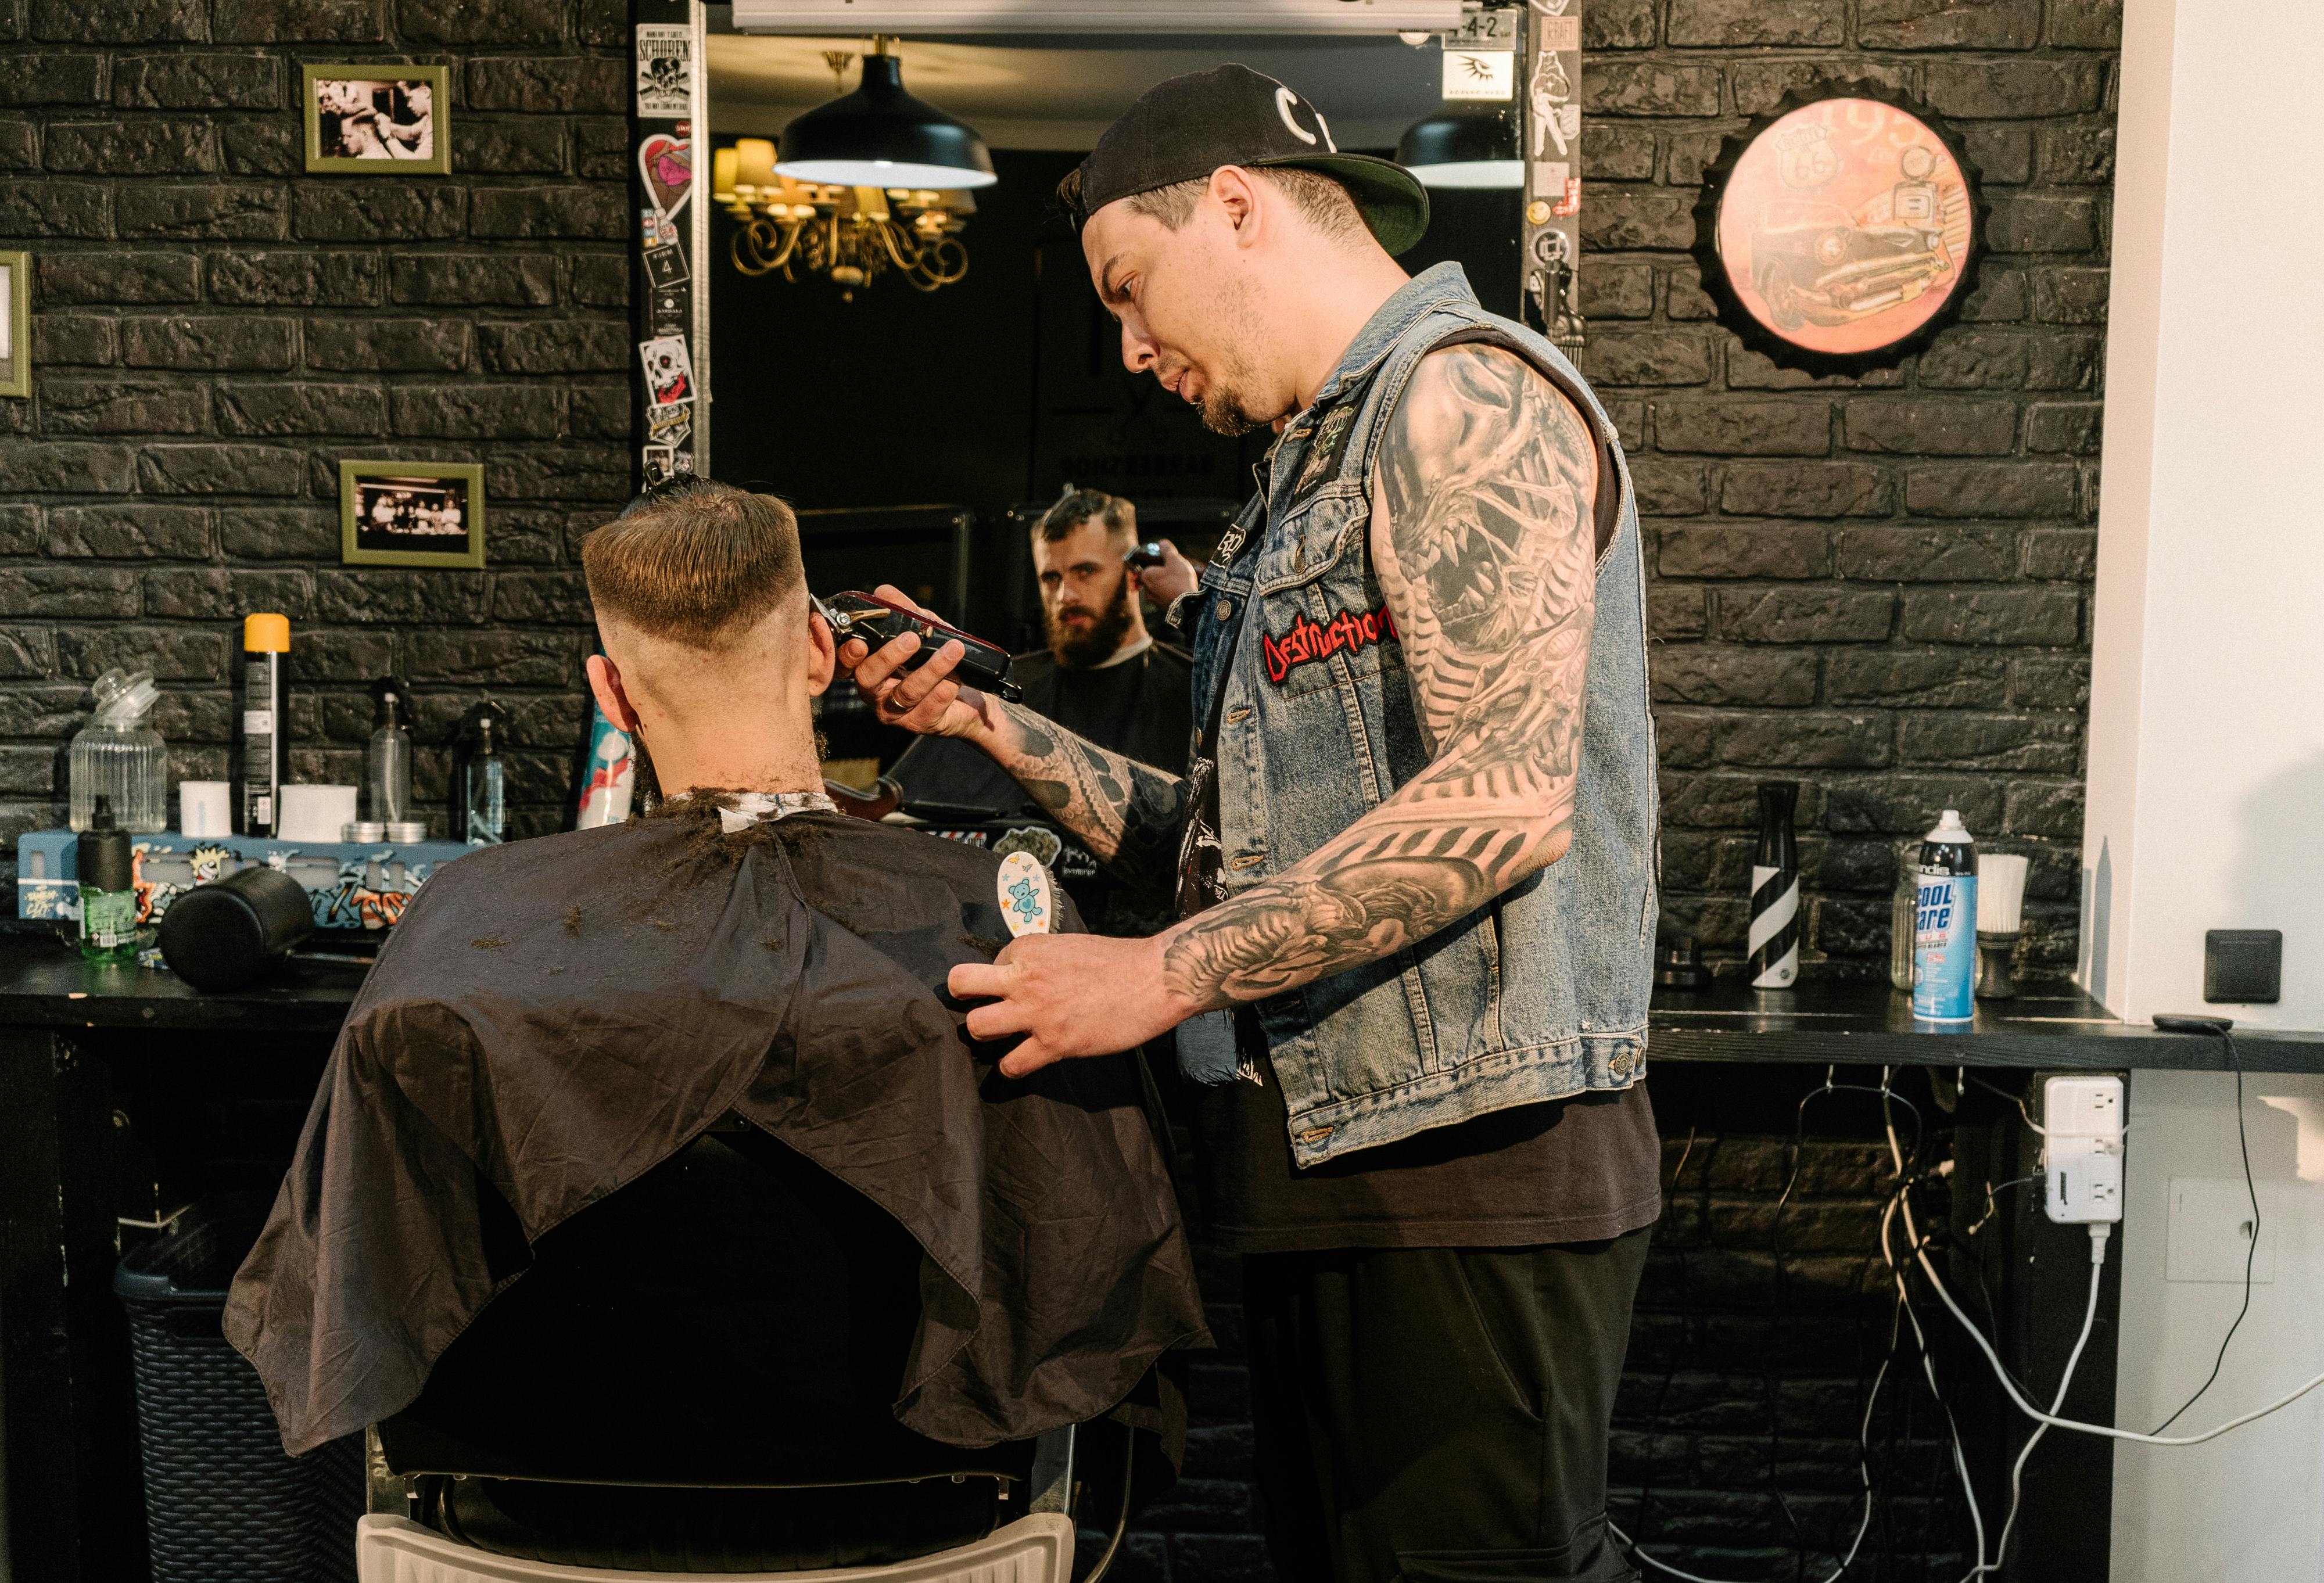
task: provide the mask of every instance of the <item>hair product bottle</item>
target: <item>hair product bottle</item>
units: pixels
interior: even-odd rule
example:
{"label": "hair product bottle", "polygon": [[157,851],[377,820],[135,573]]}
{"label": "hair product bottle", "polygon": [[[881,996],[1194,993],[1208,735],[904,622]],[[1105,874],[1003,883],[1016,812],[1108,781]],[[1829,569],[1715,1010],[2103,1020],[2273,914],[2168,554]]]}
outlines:
{"label": "hair product bottle", "polygon": [[85,959],[102,962],[134,962],[138,953],[134,859],[128,832],[115,824],[109,795],[97,795],[88,824],[77,840],[76,866],[81,908],[80,949]]}
{"label": "hair product bottle", "polygon": [[1801,930],[1798,859],[1794,818],[1798,791],[1797,782],[1762,782],[1757,788],[1760,815],[1759,838],[1753,865],[1748,927],[1748,968],[1755,989],[1787,989],[1794,986],[1798,972]]}
{"label": "hair product bottle", "polygon": [[235,804],[238,833],[268,838],[277,833],[281,817],[281,789],[285,780],[285,693],[290,627],[286,615],[270,612],[249,615],[244,623],[243,696],[236,759]]}
{"label": "hair product bottle", "polygon": [[1956,810],[1948,808],[1925,837],[1921,850],[1914,938],[1915,970],[1912,1005],[1915,1019],[1949,1022],[1971,1020],[1976,969],[1977,876],[1973,840]]}

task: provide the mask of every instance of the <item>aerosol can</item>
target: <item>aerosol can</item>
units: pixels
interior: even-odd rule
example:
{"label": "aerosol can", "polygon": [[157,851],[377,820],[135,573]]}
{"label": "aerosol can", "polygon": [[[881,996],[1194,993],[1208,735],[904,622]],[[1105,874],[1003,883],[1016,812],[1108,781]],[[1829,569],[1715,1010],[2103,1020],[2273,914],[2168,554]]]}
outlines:
{"label": "aerosol can", "polygon": [[1972,1018],[1978,952],[1976,943],[1977,882],[1973,841],[1955,809],[1944,809],[1938,825],[1925,835],[1920,854],[1918,891],[1914,925],[1914,984],[1911,1005],[1915,1020],[1965,1023]]}

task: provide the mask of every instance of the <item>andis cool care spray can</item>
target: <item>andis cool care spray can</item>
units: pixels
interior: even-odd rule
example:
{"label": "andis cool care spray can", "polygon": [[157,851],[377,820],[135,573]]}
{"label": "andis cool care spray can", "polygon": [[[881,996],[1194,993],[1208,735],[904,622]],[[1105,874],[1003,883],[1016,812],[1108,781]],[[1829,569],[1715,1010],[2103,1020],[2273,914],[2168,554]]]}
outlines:
{"label": "andis cool care spray can", "polygon": [[1977,958],[1976,938],[1977,888],[1973,840],[1954,809],[1944,809],[1939,825],[1926,833],[1921,852],[1914,928],[1913,1014],[1917,1020],[1963,1022],[1972,1018]]}

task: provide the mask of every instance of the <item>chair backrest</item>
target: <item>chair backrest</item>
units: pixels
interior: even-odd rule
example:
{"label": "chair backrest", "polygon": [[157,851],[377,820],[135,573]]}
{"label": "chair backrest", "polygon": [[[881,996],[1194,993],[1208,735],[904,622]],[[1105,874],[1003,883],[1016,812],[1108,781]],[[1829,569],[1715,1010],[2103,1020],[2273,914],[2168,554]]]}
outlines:
{"label": "chair backrest", "polygon": [[707,1134],[634,1183],[571,1219],[536,1244],[530,1269],[495,1299],[439,1360],[420,1401],[379,1427],[382,1447],[393,1471],[613,1485],[747,1487],[835,1486],[978,1474],[1020,1480],[1030,1473],[1030,1442],[973,1450],[945,1445],[901,1428],[892,1413],[919,1314],[920,1248],[888,1214],[771,1137],[741,1125]]}

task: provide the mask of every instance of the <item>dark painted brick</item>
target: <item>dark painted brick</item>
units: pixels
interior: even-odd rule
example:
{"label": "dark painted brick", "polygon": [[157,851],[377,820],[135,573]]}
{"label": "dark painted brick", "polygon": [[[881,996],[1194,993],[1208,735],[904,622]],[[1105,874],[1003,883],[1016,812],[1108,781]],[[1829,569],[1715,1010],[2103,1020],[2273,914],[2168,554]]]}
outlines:
{"label": "dark painted brick", "polygon": [[2049,41],[2053,44],[2076,48],[2113,49],[2119,46],[2123,0],[2055,0],[2050,18]]}
{"label": "dark painted brick", "polygon": [[441,253],[401,254],[389,260],[388,300],[400,304],[438,306],[466,305],[530,307],[551,307],[557,299],[557,259],[550,254],[498,252],[482,254]]}
{"label": "dark painted brick", "polygon": [[1655,566],[1661,575],[1726,578],[1812,578],[1825,575],[1831,568],[1827,529],[1819,525],[1741,522],[1712,525],[1673,525],[1660,529]]}
{"label": "dark painted brick", "polygon": [[401,436],[472,439],[556,438],[562,429],[562,392],[548,384],[438,384],[399,387],[392,394],[392,428]]}
{"label": "dark painted brick", "polygon": [[1762,45],[1800,47],[1839,44],[1845,35],[1845,8],[1840,0],[1672,0],[1665,25],[1665,41],[1675,46],[1723,47]]}
{"label": "dark painted brick", "polygon": [[453,123],[453,161],[456,170],[492,174],[558,174],[567,170],[567,133],[562,120],[539,117],[473,117]]}
{"label": "dark painted brick", "polygon": [[19,504],[0,504],[0,555],[15,556],[33,555],[43,552],[44,542],[41,530],[41,511],[31,503]]}
{"label": "dark painted brick", "polygon": [[294,507],[240,507],[226,509],[220,513],[221,547],[230,557],[261,559],[306,559],[336,558],[340,552],[341,529],[335,509]]}
{"label": "dark painted brick", "polygon": [[479,238],[617,240],[636,226],[636,217],[628,209],[626,190],[609,183],[567,184],[522,188],[480,188],[475,194],[470,225],[471,233]]}
{"label": "dark painted brick", "polygon": [[2085,788],[2080,781],[2058,783],[2012,780],[2006,792],[2004,827],[2010,834],[2079,840],[2083,831]]}
{"label": "dark painted brick", "polygon": [[11,180],[0,183],[0,235],[24,237],[66,237],[101,238],[112,235],[113,226],[107,216],[107,192],[103,187],[78,180]]}
{"label": "dark painted brick", "polygon": [[427,624],[446,623],[475,624],[484,620],[490,597],[485,575],[473,571],[405,571],[362,568],[344,571],[323,571],[317,575],[318,607],[321,619],[332,622]]}
{"label": "dark painted brick", "polygon": [[202,558],[209,553],[212,537],[211,511],[202,508],[143,504],[51,507],[47,514],[47,534],[42,551],[55,557],[120,559]]}
{"label": "dark painted brick", "polygon": [[1814,375],[1797,369],[1778,366],[1772,360],[1728,335],[1724,338],[1726,348],[1726,386],[1734,390],[1855,389],[1891,387],[1904,382],[1900,371],[1894,369],[1875,369],[1859,375]]}
{"label": "dark painted brick", "polygon": [[1825,401],[1738,400],[1731,398],[1675,399],[1654,403],[1656,446],[1665,451],[1730,455],[1820,456],[1829,453],[1831,442],[1831,406]]}
{"label": "dark painted brick", "polygon": [[1671,187],[1688,189],[1700,187],[1705,170],[1720,158],[1728,141],[1745,130],[1742,123],[1732,123],[1703,130],[1672,133],[1669,139],[1665,179]]}
{"label": "dark painted brick", "polygon": [[389,632],[325,629],[301,630],[296,634],[299,674],[320,681],[364,682],[395,669],[395,640]]}
{"label": "dark painted brick", "polygon": [[304,144],[301,126],[285,117],[231,121],[218,127],[223,169],[234,175],[286,177],[299,174],[304,170]]}
{"label": "dark painted brick", "polygon": [[2075,512],[2077,472],[2070,464],[2026,461],[2011,464],[1927,465],[1905,470],[1905,508],[1911,512],[1946,517],[2008,518],[2070,518]]}
{"label": "dark painted brick", "polygon": [[1700,768],[1711,763],[1716,716],[1711,712],[1664,706],[1655,710],[1655,749],[1659,766]]}
{"label": "dark painted brick", "polygon": [[1601,188],[1594,191],[1581,211],[1584,245],[1594,251],[1666,250],[1682,252],[1692,246],[1696,233],[1693,192]]}
{"label": "dark painted brick", "polygon": [[112,74],[112,102],[125,108],[192,109],[207,113],[221,109],[275,110],[285,106],[287,98],[281,64],[275,57],[260,54],[219,52],[182,52],[117,57]]}
{"label": "dark painted brick", "polygon": [[1699,333],[1679,330],[1654,331],[1628,330],[1592,334],[1584,344],[1581,361],[1583,373],[1593,383],[1620,386],[1679,386],[1703,384],[1711,375],[1710,343]]}
{"label": "dark painted brick", "polygon": [[81,105],[102,101],[104,92],[106,57],[94,53],[12,53],[0,57],[0,105],[23,106]]}
{"label": "dark painted brick", "polygon": [[2110,272],[2102,268],[2052,268],[2032,272],[2033,318],[2045,324],[2101,325],[2106,322]]}
{"label": "dark painted brick", "polygon": [[36,566],[23,568],[0,568],[0,616],[42,618],[125,618],[138,614],[136,573],[127,568]]}
{"label": "dark painted brick", "polygon": [[1650,458],[1632,459],[1630,467],[1638,511],[1644,517],[1698,515],[1707,504],[1708,474],[1702,464],[1673,462]]}
{"label": "dark painted brick", "polygon": [[1877,641],[1888,639],[1896,604],[1895,594],[1882,591],[1811,585],[1748,590],[1726,588],[1718,593],[1719,630],[1727,640],[1780,643]]}
{"label": "dark painted brick", "polygon": [[118,359],[118,336],[115,320],[93,315],[57,313],[35,313],[33,320],[33,348],[35,367],[51,367],[62,364],[109,365]]}
{"label": "dark painted brick", "polygon": [[135,453],[127,446],[114,444],[57,442],[0,437],[0,476],[13,493],[124,493],[134,487]]}
{"label": "dark painted brick", "polygon": [[2023,196],[1996,196],[1990,202],[1986,240],[1998,253],[2089,253],[2099,244],[2098,213],[2096,200],[2087,198],[2051,198]]}
{"label": "dark painted brick", "polygon": [[1683,266],[1670,270],[1665,287],[1665,312],[1673,321],[1702,321],[1716,317],[1716,305],[1701,286],[1699,271],[1690,266]]}
{"label": "dark painted brick", "polygon": [[1878,713],[1768,712],[1727,713],[1713,726],[1713,758],[1720,764],[1790,768],[1874,768],[1888,765],[1895,759],[1890,716]]}
{"label": "dark painted brick", "polygon": [[626,455],[602,446],[495,452],[487,462],[500,478],[502,492],[509,499],[549,502],[591,502],[617,506],[626,502],[631,493],[631,462]]}
{"label": "dark painted brick", "polygon": [[149,236],[192,239],[276,240],[286,235],[290,212],[286,195],[279,187],[244,181],[150,186],[135,182],[123,187],[117,203],[119,230],[124,238]]}
{"label": "dark painted brick", "polygon": [[30,35],[41,41],[88,43],[147,43],[169,41],[204,41],[208,34],[205,9],[186,0],[108,0],[104,4],[89,4],[85,0],[32,0],[29,6]]}
{"label": "dark painted brick", "polygon": [[2043,180],[2064,185],[2109,186],[2114,179],[2116,156],[2116,132],[2111,124],[2074,124],[2043,127],[2040,136],[2039,169]]}
{"label": "dark painted brick", "polygon": [[212,568],[177,568],[148,572],[144,579],[145,611],[149,616],[176,619],[208,620],[255,610],[279,612],[295,621],[306,621],[312,612],[309,575],[304,572]]}
{"label": "dark painted brick", "polygon": [[1904,50],[1968,49],[2028,49],[2039,42],[2041,22],[2040,0],[1860,0],[1858,42],[1868,48]]}
{"label": "dark painted brick", "polygon": [[0,170],[30,170],[38,167],[38,135],[36,124],[32,119],[17,117],[0,117]]}
{"label": "dark painted brick", "polygon": [[1702,586],[1650,584],[1646,594],[1647,626],[1650,636],[1656,640],[1702,637],[1708,630],[1708,594]]}
{"label": "dark painted brick", "polygon": [[573,258],[571,281],[572,299],[578,307],[624,308],[628,307],[631,267],[625,255],[603,253],[578,254]]}
{"label": "dark painted brick", "polygon": [[1651,126],[1614,124],[1593,125],[1589,132],[1588,171],[1596,179],[1606,182],[1650,181],[1655,174],[1655,136]]}
{"label": "dark painted brick", "polygon": [[204,172],[216,169],[216,159],[208,124],[197,119],[95,122],[57,121],[48,128],[44,166],[52,171],[142,176],[165,173]]}
{"label": "dark painted brick", "polygon": [[129,366],[174,369],[282,371],[295,362],[296,326],[291,320],[251,317],[167,315],[124,318],[121,325],[123,361]]}
{"label": "dark painted brick", "polygon": [[1843,404],[1845,442],[1849,449],[1888,453],[1963,456],[2008,454],[2015,446],[2016,425],[2015,406],[2006,400],[1930,398],[1909,400],[1860,398]]}
{"label": "dark painted brick", "polygon": [[1704,644],[1665,647],[1655,658],[1651,674],[1655,702],[1709,705],[1800,706],[1815,703],[1818,668],[1814,653]]}
{"label": "dark painted brick", "polygon": [[2086,711],[2089,701],[2091,667],[2089,659],[2079,657],[2043,655],[2023,658],[2010,662],[2009,699],[2020,708]]}
{"label": "dark painted brick", "polygon": [[376,435],[384,430],[387,405],[383,393],[373,386],[284,381],[222,382],[216,396],[220,431],[244,436]]}
{"label": "dark painted brick", "polygon": [[1967,644],[2065,646],[2076,643],[2080,635],[2080,598],[2071,591],[2048,589],[1934,589],[1905,593],[1900,635],[1912,641]]}
{"label": "dark painted brick", "polygon": [[513,56],[473,58],[466,62],[466,107],[473,110],[570,114],[622,114],[628,109],[627,62],[610,59],[577,59],[567,57]]}
{"label": "dark painted brick", "polygon": [[484,368],[497,373],[607,373],[628,370],[632,354],[627,326],[605,319],[556,319],[479,325],[477,333]]}
{"label": "dark painted brick", "polygon": [[1579,290],[1582,308],[1587,321],[1649,318],[1653,314],[1655,295],[1653,270],[1644,263],[1630,264],[1609,262],[1594,264],[1581,274]]}
{"label": "dark painted brick", "polygon": [[293,230],[301,240],[332,242],[429,240],[460,236],[466,229],[469,197],[466,189],[417,180],[408,183],[383,178],[362,178],[302,184],[297,190]]}
{"label": "dark painted brick", "polygon": [[581,640],[576,634],[545,630],[517,630],[446,633],[431,639],[407,657],[408,678],[416,683],[441,682],[510,686],[558,686],[571,684],[580,673]]}
{"label": "dark painted brick", "polygon": [[199,434],[208,430],[208,416],[201,388],[152,379],[84,379],[54,377],[41,382],[43,429],[51,434],[140,435],[144,434]]}
{"label": "dark painted brick", "polygon": [[38,293],[45,303],[78,303],[136,304],[191,302],[200,296],[198,261],[180,253],[106,251],[44,253],[36,256]]}
{"label": "dark painted brick", "polygon": [[2015,769],[2058,774],[2073,773],[2080,765],[2080,719],[2056,714],[1986,714],[1953,710],[1906,713],[1900,718],[1899,748],[1904,763],[1965,768]]}
{"label": "dark painted brick", "polygon": [[1969,123],[1960,128],[1964,152],[1982,181],[1988,185],[2019,185],[2030,180],[2033,170],[2033,134],[2024,127]]}
{"label": "dark painted brick", "polygon": [[555,44],[566,41],[571,6],[564,0],[397,0],[397,14],[402,36],[421,42],[448,44]]}
{"label": "dark painted brick", "polygon": [[1828,652],[1824,678],[1828,698],[1835,704],[1860,703],[1950,708],[1998,706],[2005,695],[2005,662],[1997,657],[1949,650],[1842,648]]}
{"label": "dark painted brick", "polygon": [[1969,118],[2024,119],[2035,106],[2049,115],[2097,109],[2100,100],[2103,72],[2097,61],[2052,59],[2020,59],[1980,61],[1935,60],[1925,66],[1923,80],[1924,97],[1932,108],[1943,115]]}
{"label": "dark painted brick", "polygon": [[1956,808],[1971,832],[1997,829],[2002,818],[2003,786],[1987,778],[1960,775],[1902,774],[1877,778],[1838,778],[1826,782],[1823,825],[1833,833],[1878,833],[1916,836],[1932,825],[1936,810]]}
{"label": "dark painted brick", "polygon": [[1734,464],[1726,467],[1720,494],[1720,509],[1734,515],[1816,518],[1886,514],[1893,507],[1894,489],[1885,471],[1859,464],[1833,462],[1790,464]]}
{"label": "dark painted brick", "polygon": [[464,320],[410,318],[384,319],[316,318],[308,320],[305,327],[306,360],[309,367],[338,371],[404,371],[456,372],[467,366],[473,349],[473,327]]}
{"label": "dark painted brick", "polygon": [[1980,271],[1978,286],[1962,305],[1962,322],[1970,324],[2017,322],[2024,318],[2030,304],[2030,293],[2024,269],[2000,263],[1988,256]]}
{"label": "dark painted brick", "polygon": [[574,384],[568,387],[570,433],[574,438],[626,441],[632,431],[632,394],[627,385],[614,384],[597,385]]}
{"label": "dark painted brick", "polygon": [[586,626],[595,619],[583,575],[577,571],[499,575],[495,577],[492,612],[493,620],[503,622],[545,623]]}
{"label": "dark painted brick", "polygon": [[1951,389],[2012,389],[2096,391],[2103,366],[2103,338],[2089,332],[2032,332],[2013,330],[1955,328],[1942,333],[1919,358],[1918,375],[1923,387]]}
{"label": "dark painted brick", "polygon": [[139,487],[143,492],[171,494],[293,495],[301,492],[305,483],[304,459],[299,453],[274,447],[230,444],[148,446],[138,457]]}
{"label": "dark painted brick", "polygon": [[1584,72],[1582,86],[1583,109],[1589,115],[1710,116],[1720,112],[1717,69],[1707,66],[1680,66],[1651,61],[1600,61]]}
{"label": "dark painted brick", "polygon": [[213,31],[218,41],[346,43],[380,41],[386,39],[385,0],[213,0]]}
{"label": "dark painted brick", "polygon": [[1635,49],[1649,47],[1656,41],[1655,0],[1600,0],[1583,10],[1582,44],[1586,52],[1607,49]]}
{"label": "dark painted brick", "polygon": [[[1735,113],[1748,116],[1757,115],[1771,110],[1790,92],[1815,82],[1829,69],[1821,62],[1808,60],[1746,60],[1729,69]],[[1907,86],[1903,69],[1853,56],[1848,60],[1848,76],[1900,90]],[[1716,114],[1715,108],[1700,114]]]}
{"label": "dark painted brick", "polygon": [[626,180],[630,174],[631,144],[626,125],[621,119],[610,117],[575,117],[576,170],[586,180]]}
{"label": "dark painted brick", "polygon": [[2028,532],[2024,540],[2023,571],[2029,577],[2088,582],[2094,576],[2097,535],[2093,530],[2071,529]]}
{"label": "dark painted brick", "polygon": [[2015,575],[2017,553],[2015,532],[2007,527],[1982,524],[1909,525],[1851,528],[1840,534],[1837,566],[1841,575],[1853,578],[1920,582],[2004,580]]}
{"label": "dark painted brick", "polygon": [[209,253],[208,262],[208,287],[212,301],[240,306],[290,306],[371,307],[380,302],[381,262],[375,253],[346,252],[234,250]]}

